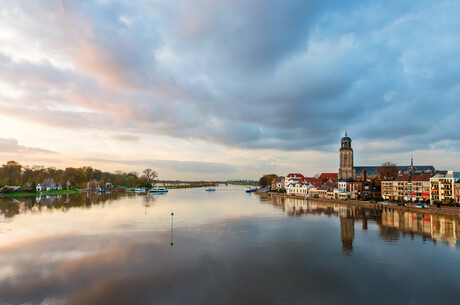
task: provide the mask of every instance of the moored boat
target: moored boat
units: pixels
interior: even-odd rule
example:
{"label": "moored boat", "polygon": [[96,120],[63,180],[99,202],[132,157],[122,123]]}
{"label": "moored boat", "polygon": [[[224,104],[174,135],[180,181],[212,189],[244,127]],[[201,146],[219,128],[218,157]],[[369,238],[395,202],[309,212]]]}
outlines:
{"label": "moored boat", "polygon": [[168,189],[164,187],[154,187],[150,189],[149,192],[152,193],[164,193],[168,192]]}
{"label": "moored boat", "polygon": [[216,191],[216,189],[214,188],[209,187],[211,188],[206,188],[205,191],[211,192],[212,191]]}

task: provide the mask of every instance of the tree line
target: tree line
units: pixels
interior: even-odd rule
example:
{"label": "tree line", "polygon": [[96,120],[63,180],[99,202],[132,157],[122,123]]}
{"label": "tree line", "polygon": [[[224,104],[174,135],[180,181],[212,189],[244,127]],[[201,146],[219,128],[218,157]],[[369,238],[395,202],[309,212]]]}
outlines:
{"label": "tree line", "polygon": [[114,173],[107,172],[87,166],[76,168],[72,167],[68,167],[64,169],[57,169],[53,167],[46,167],[37,165],[29,166],[24,166],[15,161],[8,161],[0,167],[0,186],[9,185],[22,186],[24,189],[27,185],[30,188],[32,184],[42,183],[47,178],[53,179],[56,183],[60,183],[64,189],[68,182],[72,188],[86,187],[87,182],[96,181],[100,184],[107,182],[111,183],[115,186],[138,187],[150,187],[154,185],[158,176],[157,172],[149,168],[145,169],[142,174],[134,171],[128,172],[117,171]]}

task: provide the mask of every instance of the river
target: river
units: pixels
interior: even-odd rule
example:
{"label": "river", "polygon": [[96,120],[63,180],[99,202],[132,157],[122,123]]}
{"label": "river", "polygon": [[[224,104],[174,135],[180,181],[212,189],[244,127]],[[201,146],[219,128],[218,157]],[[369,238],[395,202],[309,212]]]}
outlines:
{"label": "river", "polygon": [[245,193],[242,186],[218,186],[215,192],[206,192],[203,188],[170,190],[169,194],[153,196],[123,193],[103,194],[81,194],[57,197],[38,197],[0,200],[0,304],[456,304],[460,296],[460,226],[458,217],[451,218],[428,214],[374,209],[298,199],[271,198]]}

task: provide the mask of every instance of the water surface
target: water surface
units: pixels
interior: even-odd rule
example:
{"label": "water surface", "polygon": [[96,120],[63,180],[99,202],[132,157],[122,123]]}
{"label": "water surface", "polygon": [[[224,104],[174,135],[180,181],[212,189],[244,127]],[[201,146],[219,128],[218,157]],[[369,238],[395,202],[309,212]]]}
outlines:
{"label": "water surface", "polygon": [[[30,198],[23,200],[0,200],[0,304],[301,304],[455,304],[460,296],[460,263],[458,235],[460,231],[458,219],[398,211],[370,209],[311,201],[264,197],[244,193],[244,187],[222,186],[215,192],[206,192],[202,189],[171,190],[168,194],[156,196],[129,194],[82,194],[50,198]],[[171,231],[172,211],[175,230]]]}

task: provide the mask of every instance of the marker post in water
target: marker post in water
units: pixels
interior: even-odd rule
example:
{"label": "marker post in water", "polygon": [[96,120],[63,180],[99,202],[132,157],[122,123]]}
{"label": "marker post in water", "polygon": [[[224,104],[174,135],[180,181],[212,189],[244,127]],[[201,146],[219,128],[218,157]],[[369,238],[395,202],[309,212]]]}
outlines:
{"label": "marker post in water", "polygon": [[171,242],[170,244],[172,248],[173,245],[173,220],[174,214],[172,211],[171,216]]}

